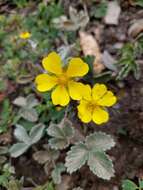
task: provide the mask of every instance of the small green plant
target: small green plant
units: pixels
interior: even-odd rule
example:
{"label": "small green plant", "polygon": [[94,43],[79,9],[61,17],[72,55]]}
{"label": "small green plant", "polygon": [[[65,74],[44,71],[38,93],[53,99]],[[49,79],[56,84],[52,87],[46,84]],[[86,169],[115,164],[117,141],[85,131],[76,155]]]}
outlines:
{"label": "small green plant", "polygon": [[4,165],[1,171],[0,180],[0,186],[7,188],[7,187],[12,176],[15,172],[14,168],[9,164],[4,164]]}
{"label": "small green plant", "polygon": [[2,104],[2,109],[0,115],[0,133],[6,132],[10,123],[11,119],[11,115],[12,109],[10,105],[10,103],[8,99],[5,99]]}
{"label": "small green plant", "polygon": [[96,4],[93,8],[91,12],[91,16],[95,17],[95,18],[99,19],[103,18],[106,14],[108,5],[106,0],[102,0],[99,4]]}
{"label": "small green plant", "polygon": [[125,44],[121,50],[121,57],[117,63],[119,65],[120,69],[119,74],[118,72],[117,80],[121,80],[127,77],[130,72],[132,72],[135,78],[138,79],[139,79],[140,75],[140,69],[138,63],[136,61],[137,54],[135,53],[137,53],[135,47],[133,43],[129,43]]}
{"label": "small green plant", "polygon": [[143,1],[141,0],[134,0],[134,4],[138,6],[143,7]]}
{"label": "small green plant", "polygon": [[143,180],[139,180],[139,186],[138,186],[133,182],[130,180],[124,180],[122,184],[122,189],[125,190],[143,190]]}
{"label": "small green plant", "polygon": [[43,131],[45,127],[43,124],[38,124],[33,127],[32,128],[28,136],[26,129],[22,126],[18,124],[17,123],[14,133],[15,136],[20,142],[17,143],[12,145],[9,151],[12,157],[16,157],[15,158],[21,155],[30,147],[34,144],[38,142],[41,138],[43,134]]}

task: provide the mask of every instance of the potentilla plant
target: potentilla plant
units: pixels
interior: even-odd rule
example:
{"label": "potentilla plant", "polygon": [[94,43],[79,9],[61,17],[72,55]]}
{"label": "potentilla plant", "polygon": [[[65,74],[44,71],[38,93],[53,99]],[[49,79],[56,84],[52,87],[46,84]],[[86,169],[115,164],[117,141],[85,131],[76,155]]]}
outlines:
{"label": "potentilla plant", "polygon": [[[64,116],[60,123],[55,123],[51,122],[46,130],[44,124],[40,131],[39,127],[35,126],[36,130],[33,134],[37,137],[35,141],[31,141],[31,134],[34,129],[32,129],[28,135],[22,126],[18,126],[15,130],[15,137],[17,137],[20,142],[11,147],[10,152],[12,157],[17,157],[22,154],[42,137],[44,131],[46,131],[48,138],[48,145],[50,152],[60,152],[62,150],[68,150],[65,160],[65,164],[57,162],[58,156],[56,159],[52,159],[51,153],[40,150],[40,155],[35,152],[36,158],[35,159],[38,163],[45,164],[44,168],[47,173],[47,162],[54,166],[51,175],[53,179],[54,183],[60,183],[62,174],[66,169],[70,174],[80,169],[83,165],[87,164],[89,168],[94,174],[103,179],[109,180],[115,173],[112,161],[106,152],[108,150],[112,148],[115,144],[114,139],[108,134],[101,132],[95,132],[87,136],[82,135],[70,120],[71,115],[72,105],[75,105],[77,112],[77,116],[83,124],[84,126],[92,121],[97,125],[103,124],[109,121],[109,114],[107,108],[112,106],[116,103],[117,99],[113,92],[109,90],[105,84],[99,84],[97,83],[92,86],[83,82],[84,76],[89,72],[89,66],[81,58],[77,57],[71,58],[67,61],[65,63],[57,52],[51,52],[48,56],[43,58],[42,64],[45,71],[36,77],[35,82],[37,90],[41,93],[51,91],[51,101],[54,106],[66,107]],[[24,146],[23,151],[19,151],[16,146]],[[70,104],[71,99],[74,104]],[[23,139],[23,133],[26,138]],[[71,149],[68,149],[69,145]]]}
{"label": "potentilla plant", "polygon": [[[45,72],[37,76],[35,80],[36,87],[39,92],[44,92],[51,91],[51,98],[53,105],[63,107],[69,105],[71,99],[75,101],[75,105],[77,106],[77,117],[85,124],[93,121],[95,124],[100,125],[109,121],[109,114],[107,108],[112,106],[116,103],[117,99],[113,92],[109,90],[105,84],[101,84],[95,83],[92,88],[89,84],[85,84],[79,81],[88,73],[89,69],[88,64],[84,62],[80,57],[76,57],[69,59],[68,63],[63,63],[60,55],[55,52],[51,52],[47,57],[43,58],[42,63]],[[69,119],[66,111],[65,116],[61,122],[57,124],[53,123],[50,124],[47,130],[47,133],[49,137],[49,146],[54,150],[59,150],[64,149],[68,150],[67,147],[72,145],[70,149],[67,153],[65,161],[65,167],[67,168],[67,172],[72,173],[76,171],[81,168],[85,164],[87,164],[92,172],[99,177],[108,180],[114,176],[114,170],[112,162],[106,151],[112,148],[115,144],[114,140],[111,136],[106,134],[102,132],[95,132],[81,139],[80,138],[75,140],[77,129],[74,128],[72,123]],[[54,176],[59,176],[60,174],[59,170],[55,169],[54,172]],[[54,181],[56,184],[56,180],[54,177]],[[60,181],[58,179],[57,183]]]}

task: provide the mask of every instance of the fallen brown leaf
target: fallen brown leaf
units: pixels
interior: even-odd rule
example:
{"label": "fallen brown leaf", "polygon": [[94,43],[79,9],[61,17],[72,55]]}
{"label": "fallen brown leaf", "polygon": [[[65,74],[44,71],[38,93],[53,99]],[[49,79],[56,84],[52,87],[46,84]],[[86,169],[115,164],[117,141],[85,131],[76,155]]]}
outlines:
{"label": "fallen brown leaf", "polygon": [[12,141],[12,137],[11,130],[12,129],[8,130],[9,131],[5,133],[0,135],[0,144],[5,144],[3,145],[10,144]]}
{"label": "fallen brown leaf", "polygon": [[71,180],[71,176],[65,175],[63,175],[62,178],[62,183],[57,185],[56,186],[56,190],[68,190],[70,188]]}
{"label": "fallen brown leaf", "polygon": [[136,20],[130,27],[128,31],[128,35],[133,38],[136,38],[142,31],[143,33],[143,19],[138,19],[140,20]]}
{"label": "fallen brown leaf", "polygon": [[101,73],[104,69],[105,68],[103,64],[102,63],[102,58],[99,46],[96,39],[90,34],[86,33],[87,32],[80,31],[79,34],[80,40],[80,44],[83,52],[86,57],[88,55],[95,56],[95,59],[93,63],[93,68],[95,73],[97,74]]}

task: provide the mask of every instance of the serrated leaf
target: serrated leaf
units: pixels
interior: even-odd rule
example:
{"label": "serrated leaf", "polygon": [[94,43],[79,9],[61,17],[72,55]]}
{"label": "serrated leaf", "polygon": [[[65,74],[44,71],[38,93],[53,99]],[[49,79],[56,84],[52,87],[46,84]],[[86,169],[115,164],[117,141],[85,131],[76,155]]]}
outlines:
{"label": "serrated leaf", "polygon": [[90,151],[89,156],[88,163],[87,161],[89,168],[90,166],[90,169],[93,173],[99,177],[101,177],[103,179],[109,180],[110,178],[114,176],[114,171],[112,162],[107,155],[103,152],[94,152]]}
{"label": "serrated leaf", "polygon": [[65,171],[65,167],[63,163],[59,163],[55,166],[54,171],[53,169],[51,176],[52,174],[52,178],[55,184],[60,184],[61,182],[61,173]]}
{"label": "serrated leaf", "polygon": [[26,98],[20,96],[16,98],[13,102],[13,104],[14,104],[18,106],[22,107],[27,105]]}
{"label": "serrated leaf", "polygon": [[48,135],[49,135],[56,138],[64,138],[64,134],[61,128],[56,124],[50,124],[50,125],[47,130]]}
{"label": "serrated leaf", "polygon": [[33,144],[39,141],[41,138],[42,137],[45,126],[42,124],[38,124],[34,126],[31,130],[29,136],[31,139],[31,143]]}
{"label": "serrated leaf", "polygon": [[30,121],[31,122],[36,122],[38,119],[38,114],[35,109],[31,108],[26,108],[24,107],[20,109],[19,113],[21,116],[22,117],[26,120]]}
{"label": "serrated leaf", "polygon": [[122,186],[123,190],[136,190],[138,188],[136,184],[130,180],[124,180],[122,184]]}
{"label": "serrated leaf", "polygon": [[71,149],[67,154],[65,166],[67,167],[67,170],[70,174],[80,168],[85,164],[88,159],[88,151],[86,146],[85,145],[85,144],[80,142],[80,143],[77,144],[71,147]]}
{"label": "serrated leaf", "polygon": [[43,164],[50,161],[51,159],[51,158],[48,151],[38,151],[34,153],[33,156],[34,160],[38,162],[39,164]]}
{"label": "serrated leaf", "polygon": [[85,143],[89,148],[90,149],[96,149],[98,151],[105,151],[110,149],[115,145],[115,141],[114,140],[111,136],[106,134],[102,132],[96,132],[93,134],[89,135],[86,139]]}
{"label": "serrated leaf", "polygon": [[33,156],[34,160],[38,162],[39,164],[43,164],[47,162],[51,162],[49,161],[54,160],[58,158],[59,152],[55,150],[47,150],[45,151],[38,151],[33,154]]}
{"label": "serrated leaf", "polygon": [[49,142],[50,146],[55,149],[62,149],[66,148],[69,144],[69,141],[72,137],[74,133],[74,128],[73,130],[72,124],[69,120],[65,119],[61,122],[61,123],[57,125],[58,124],[51,124],[47,130],[47,132],[50,136],[54,137],[49,140]]}
{"label": "serrated leaf", "polygon": [[15,158],[23,154],[29,147],[29,145],[27,145],[24,143],[17,143],[13,145],[12,146],[9,151],[11,155],[11,157],[14,157]]}
{"label": "serrated leaf", "polygon": [[56,149],[62,149],[66,148],[69,144],[66,139],[55,138],[51,138],[49,141],[49,146],[50,144],[51,148],[58,150]]}
{"label": "serrated leaf", "polygon": [[64,119],[64,121],[62,125],[64,125],[60,127],[63,129],[64,136],[68,138],[71,138],[72,137],[74,133],[74,128],[73,130],[72,124],[68,119]]}
{"label": "serrated leaf", "polygon": [[27,133],[26,129],[22,126],[18,124],[17,123],[16,128],[14,131],[14,136],[20,141],[24,142],[26,144],[30,145],[31,143],[31,141]]}
{"label": "serrated leaf", "polygon": [[30,94],[29,97],[28,95],[26,99],[28,108],[32,108],[38,105],[39,103],[37,99],[35,98],[34,94]]}

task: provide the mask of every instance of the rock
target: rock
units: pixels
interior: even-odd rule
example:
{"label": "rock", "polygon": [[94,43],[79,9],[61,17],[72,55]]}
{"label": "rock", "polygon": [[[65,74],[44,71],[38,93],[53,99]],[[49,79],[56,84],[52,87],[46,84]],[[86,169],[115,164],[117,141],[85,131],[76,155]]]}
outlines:
{"label": "rock", "polygon": [[105,23],[105,24],[110,25],[118,25],[119,21],[119,17],[121,12],[121,9],[118,3],[116,2],[118,1],[112,1],[108,3],[107,13],[104,19]]}

